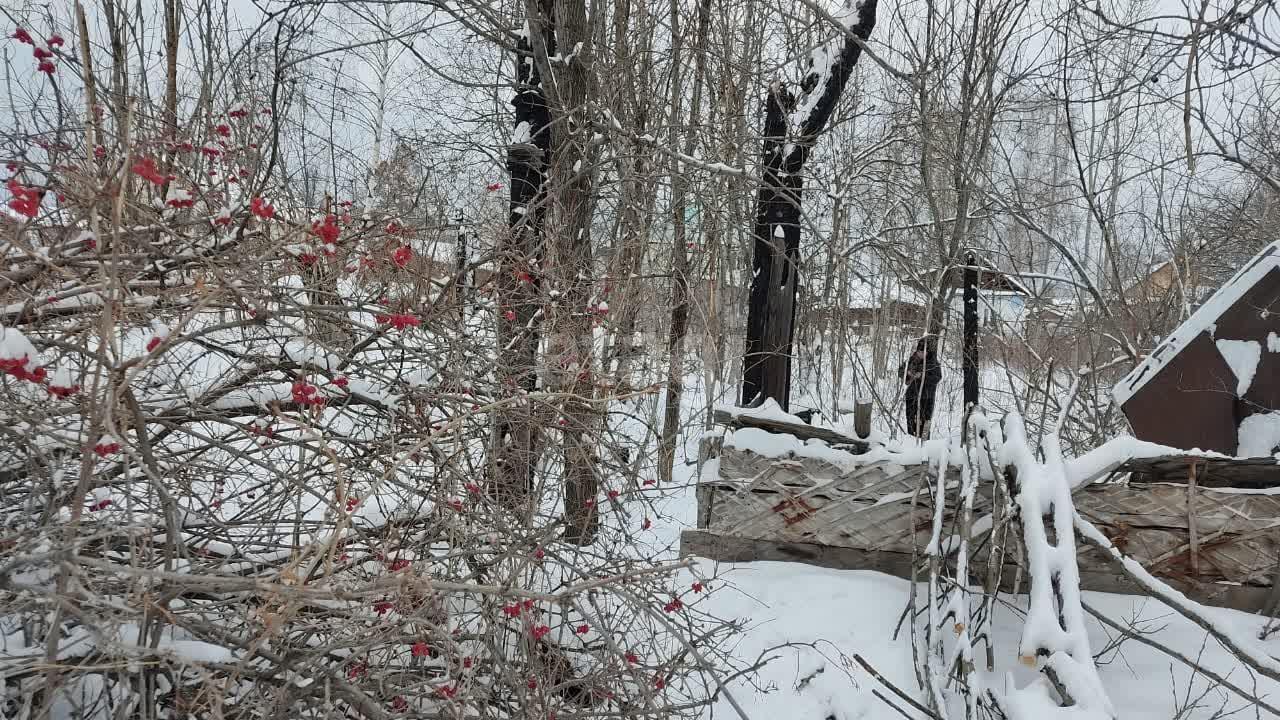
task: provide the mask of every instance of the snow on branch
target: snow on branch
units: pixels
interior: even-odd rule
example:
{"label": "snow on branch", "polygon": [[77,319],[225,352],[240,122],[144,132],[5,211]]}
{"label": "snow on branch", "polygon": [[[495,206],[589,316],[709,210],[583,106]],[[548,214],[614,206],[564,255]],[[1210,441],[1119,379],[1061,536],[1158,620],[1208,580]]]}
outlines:
{"label": "snow on branch", "polygon": [[[862,51],[862,43],[868,39],[875,25],[877,0],[857,0],[846,4],[835,17],[844,31],[840,36],[820,45],[811,52],[802,71],[801,93],[788,116],[788,135],[802,145],[812,144],[826,125]],[[788,147],[785,154],[790,155],[793,149]]]}
{"label": "snow on branch", "polygon": [[1019,650],[1023,663],[1033,665],[1043,657],[1042,670],[1055,687],[1065,703],[1102,717],[1115,718],[1115,713],[1099,678],[1087,634],[1080,598],[1080,580],[1072,524],[1075,513],[1065,467],[1054,445],[1056,438],[1049,438],[1045,464],[1036,462],[1021,417],[1012,413],[1005,418],[1004,464],[1016,472],[1017,491],[1015,501],[1019,509],[1030,579],[1029,606]]}
{"label": "snow on branch", "polygon": [[1280,681],[1280,659],[1272,655],[1252,637],[1235,626],[1223,616],[1224,611],[1210,609],[1190,599],[1153,575],[1137,561],[1124,555],[1098,528],[1077,513],[1073,513],[1073,526],[1084,542],[1102,551],[1122,572],[1146,591],[1204,629],[1250,668],[1271,679]]}

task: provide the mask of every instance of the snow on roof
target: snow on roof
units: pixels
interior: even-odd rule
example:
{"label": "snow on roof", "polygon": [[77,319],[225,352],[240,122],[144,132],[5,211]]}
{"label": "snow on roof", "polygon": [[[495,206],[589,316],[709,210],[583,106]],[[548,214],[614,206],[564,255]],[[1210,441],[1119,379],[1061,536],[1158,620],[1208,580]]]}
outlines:
{"label": "snow on roof", "polygon": [[[1032,296],[1033,294],[1022,281],[1019,272],[999,270],[995,263],[984,257],[977,257],[974,267],[979,271],[979,293],[988,293],[999,291]],[[944,286],[958,288],[963,287],[965,269],[970,267],[962,262],[958,262],[945,267]],[[937,266],[920,272],[917,277],[927,283],[932,283],[938,272]],[[1001,283],[1004,287],[996,290]]]}
{"label": "snow on roof", "polygon": [[1118,405],[1123,405],[1185,348],[1202,332],[1210,331],[1221,316],[1228,310],[1271,270],[1280,268],[1280,241],[1275,241],[1263,249],[1229,280],[1225,283],[1189,318],[1162,342],[1140,363],[1113,387],[1113,396]]}

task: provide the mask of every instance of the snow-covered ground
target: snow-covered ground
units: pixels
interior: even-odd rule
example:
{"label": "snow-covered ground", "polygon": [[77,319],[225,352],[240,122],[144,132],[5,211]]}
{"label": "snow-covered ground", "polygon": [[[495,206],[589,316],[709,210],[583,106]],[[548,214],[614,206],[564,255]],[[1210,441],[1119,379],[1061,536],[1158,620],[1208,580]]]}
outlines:
{"label": "snow-covered ground", "polygon": [[[758,659],[773,658],[760,672],[728,683],[741,705],[751,708],[751,718],[882,719],[901,718],[901,714],[872,694],[875,689],[893,698],[890,692],[854,662],[853,655],[861,656],[884,677],[919,700],[908,627],[899,623],[908,598],[908,581],[869,571],[824,569],[789,563],[718,564],[703,560],[698,572],[717,577],[703,609],[719,617],[743,619],[743,629],[733,654],[744,664],[754,664]],[[1189,667],[1134,639],[1117,642],[1120,633],[1095,620],[1090,623],[1090,643],[1097,653],[1101,677],[1119,718],[1144,720],[1205,719],[1238,712],[1238,717],[1277,717],[1234,696],[1203,676],[1195,677]],[[1237,661],[1199,628],[1156,601],[1137,597],[1085,592],[1084,603],[1124,628],[1134,622],[1155,632],[1154,639],[1250,690],[1255,684]],[[1034,673],[1016,661],[1024,602],[998,612],[994,623],[997,669],[988,682],[1007,692],[1036,681]],[[1264,624],[1258,617],[1223,610],[1235,622],[1254,631]],[[1257,686],[1270,702],[1280,702],[1280,684],[1260,679]],[[714,717],[733,716],[733,709],[722,699],[712,710]],[[911,711],[902,701],[894,700],[913,717],[925,717]]]}
{"label": "snow-covered ground", "polygon": [[[690,606],[717,618],[738,620],[741,630],[731,643],[737,666],[757,669],[729,680],[726,687],[750,720],[857,720],[895,720],[928,717],[899,699],[853,659],[858,656],[918,702],[924,699],[916,680],[909,624],[901,620],[911,589],[908,581],[871,571],[823,569],[795,563],[720,563],[700,558],[689,581],[702,580],[710,590]],[[1143,597],[1084,592],[1082,598],[1088,612],[1102,614],[1115,628],[1091,616],[1087,618],[1089,637],[1103,683],[1119,718],[1143,720],[1280,717],[1241,698],[1184,663],[1139,640],[1127,637],[1115,627],[1140,629],[1150,639],[1280,707],[1280,683],[1255,677],[1202,629],[1158,601]],[[655,506],[654,551],[675,556],[681,531],[695,526],[696,451],[699,431],[686,432],[682,456],[677,458],[676,484]],[[987,685],[1003,691],[1033,687],[1019,696],[1033,708],[1039,674],[1019,662],[1018,650],[1027,598],[1006,598],[993,620],[996,670],[985,675]],[[1229,623],[1255,637],[1265,624],[1264,617],[1213,608],[1215,622]],[[707,718],[739,717],[731,702],[723,693],[706,713]],[[1272,655],[1280,655],[1280,637],[1258,644]],[[689,398],[691,412],[696,413],[704,399],[695,387]],[[1083,712],[1052,717],[1093,718]],[[877,693],[893,700],[898,710],[878,698]],[[981,666],[986,646],[976,647]],[[1025,717],[1046,717],[1041,711]]]}

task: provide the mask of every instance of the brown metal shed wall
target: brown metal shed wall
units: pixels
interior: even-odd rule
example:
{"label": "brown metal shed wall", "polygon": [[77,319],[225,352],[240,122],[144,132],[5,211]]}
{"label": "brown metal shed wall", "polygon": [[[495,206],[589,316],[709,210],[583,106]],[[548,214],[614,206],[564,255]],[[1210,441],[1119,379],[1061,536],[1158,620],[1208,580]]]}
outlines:
{"label": "brown metal shed wall", "polygon": [[1261,412],[1280,410],[1280,353],[1269,352],[1267,338],[1269,333],[1274,333],[1280,338],[1280,270],[1272,269],[1242,297],[1218,325],[1216,332],[1219,338],[1254,340],[1260,343],[1263,351],[1252,383],[1245,397],[1245,415]]}
{"label": "brown metal shed wall", "polygon": [[1234,455],[1237,447],[1236,423],[1234,417],[1236,378],[1207,333],[1202,333],[1124,404],[1123,409],[1138,439],[1178,448],[1210,450]]}
{"label": "brown metal shed wall", "polygon": [[[1267,339],[1270,332],[1280,336],[1280,270],[1273,269],[1265,275],[1219,318],[1213,329],[1213,338],[1206,332],[1199,335],[1122,407],[1138,438],[1178,448],[1211,450],[1234,455],[1238,448],[1237,425],[1242,417],[1258,412],[1280,410],[1280,353],[1269,352]],[[1235,375],[1216,348],[1214,338],[1259,341],[1263,351],[1251,385],[1242,402],[1237,404]]]}

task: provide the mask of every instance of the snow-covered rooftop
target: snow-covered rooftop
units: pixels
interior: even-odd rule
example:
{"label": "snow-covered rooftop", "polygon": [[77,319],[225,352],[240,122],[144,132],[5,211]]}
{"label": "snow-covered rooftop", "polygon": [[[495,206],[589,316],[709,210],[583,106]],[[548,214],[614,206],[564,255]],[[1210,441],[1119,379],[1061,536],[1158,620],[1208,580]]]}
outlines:
{"label": "snow-covered rooftop", "polygon": [[1123,405],[1201,333],[1212,329],[1221,316],[1228,310],[1271,270],[1280,268],[1280,240],[1265,247],[1217,291],[1189,318],[1163,341],[1140,363],[1113,387],[1113,395],[1118,405]]}

